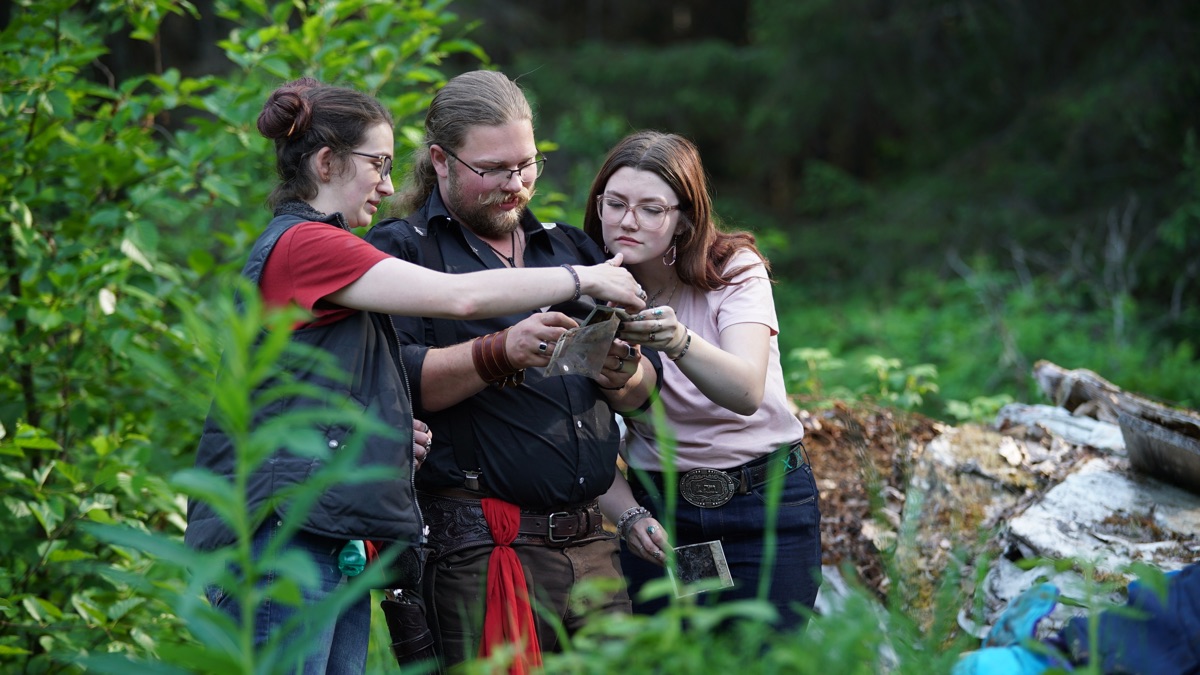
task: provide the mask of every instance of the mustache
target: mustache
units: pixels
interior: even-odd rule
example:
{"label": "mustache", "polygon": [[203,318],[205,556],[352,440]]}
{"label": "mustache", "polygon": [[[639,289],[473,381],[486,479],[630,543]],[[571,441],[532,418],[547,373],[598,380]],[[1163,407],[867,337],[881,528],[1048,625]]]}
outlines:
{"label": "mustache", "polygon": [[477,199],[480,206],[489,206],[498,205],[512,198],[518,199],[522,207],[530,202],[533,197],[536,193],[536,189],[528,188],[523,187],[520,191],[513,193],[505,192],[497,190],[481,196]]}

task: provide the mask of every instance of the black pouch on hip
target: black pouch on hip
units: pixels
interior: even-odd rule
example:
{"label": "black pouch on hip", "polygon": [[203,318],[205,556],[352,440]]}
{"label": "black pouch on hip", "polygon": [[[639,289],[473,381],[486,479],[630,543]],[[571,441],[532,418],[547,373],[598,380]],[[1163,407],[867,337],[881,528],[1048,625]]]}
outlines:
{"label": "black pouch on hip", "polygon": [[433,636],[427,622],[424,603],[419,594],[411,590],[396,589],[389,590],[380,604],[383,611],[392,641],[392,651],[399,666],[404,667],[422,663],[428,668],[425,672],[440,673],[444,672],[437,659]]}

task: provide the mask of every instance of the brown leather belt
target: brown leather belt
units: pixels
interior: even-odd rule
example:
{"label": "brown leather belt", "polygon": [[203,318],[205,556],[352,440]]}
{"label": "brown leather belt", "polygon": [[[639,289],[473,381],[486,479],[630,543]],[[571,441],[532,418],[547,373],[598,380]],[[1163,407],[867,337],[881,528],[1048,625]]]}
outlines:
{"label": "brown leather belt", "polygon": [[[792,445],[783,447],[769,454],[737,467],[727,469],[697,468],[678,475],[679,495],[692,505],[703,508],[716,508],[730,501],[736,494],[747,494],[753,489],[763,484],[770,478],[773,463],[779,461],[785,463],[781,474],[785,475],[804,465],[804,446],[799,440]],[[634,475],[642,476],[644,480],[649,480],[660,493],[665,483],[665,474],[660,472],[638,471]]]}
{"label": "brown leather belt", "polygon": [[566,543],[582,535],[589,534],[602,519],[598,504],[593,502],[582,509],[573,511],[557,511],[543,514],[521,511],[518,534],[534,537],[545,537],[549,543]]}
{"label": "brown leather belt", "polygon": [[[429,539],[440,555],[478,545],[495,545],[485,519],[480,501],[482,494],[453,488],[420,491],[418,495],[425,520],[430,530]],[[603,518],[596,500],[581,506],[554,510],[522,510],[514,544],[525,544],[563,547],[598,537],[612,536],[604,529]]]}

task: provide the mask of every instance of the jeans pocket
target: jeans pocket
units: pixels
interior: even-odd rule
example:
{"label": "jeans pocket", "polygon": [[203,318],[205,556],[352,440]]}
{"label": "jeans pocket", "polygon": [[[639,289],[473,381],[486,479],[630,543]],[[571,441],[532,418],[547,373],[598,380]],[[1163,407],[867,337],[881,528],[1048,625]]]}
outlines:
{"label": "jeans pocket", "polygon": [[[782,492],[779,502],[779,507],[793,507],[809,505],[817,501],[818,495],[815,479],[808,464],[804,464],[783,477]],[[767,504],[769,492],[777,487],[769,482],[755,488],[753,492],[763,504]]]}

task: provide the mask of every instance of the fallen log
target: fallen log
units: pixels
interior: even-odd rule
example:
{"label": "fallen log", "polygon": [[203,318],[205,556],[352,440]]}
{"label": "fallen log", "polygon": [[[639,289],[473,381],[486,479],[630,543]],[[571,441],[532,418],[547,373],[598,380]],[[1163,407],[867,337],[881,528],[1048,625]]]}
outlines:
{"label": "fallen log", "polygon": [[1057,405],[1073,412],[1083,406],[1083,410],[1075,414],[1088,414],[1102,421],[1117,424],[1120,413],[1143,419],[1183,435],[1200,441],[1200,413],[1170,407],[1141,395],[1129,393],[1090,370],[1084,369],[1065,369],[1046,360],[1040,360],[1034,365],[1033,376],[1045,395]]}
{"label": "fallen log", "polygon": [[1136,470],[1200,494],[1200,413],[1168,406],[1143,396],[1129,393],[1090,370],[1082,369],[1068,370],[1042,359],[1035,364],[1033,374],[1043,392],[1058,405],[1077,415],[1085,414],[1119,425],[1123,435],[1131,466]]}

